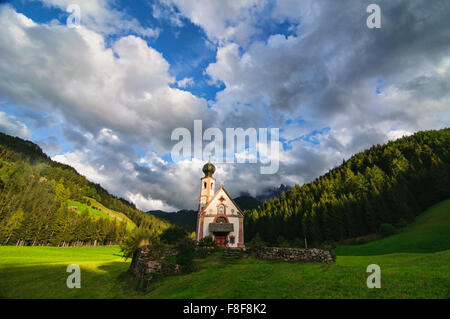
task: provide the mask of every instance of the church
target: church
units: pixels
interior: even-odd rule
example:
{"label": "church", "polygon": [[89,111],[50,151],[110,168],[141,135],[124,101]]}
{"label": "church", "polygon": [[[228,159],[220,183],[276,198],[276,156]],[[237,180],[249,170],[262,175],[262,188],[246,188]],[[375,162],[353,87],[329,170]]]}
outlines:
{"label": "church", "polygon": [[233,248],[244,247],[244,243],[243,220],[244,216],[241,210],[233,200],[223,185],[215,193],[216,181],[213,175],[215,171],[215,166],[209,162],[203,166],[203,172],[205,175],[201,180],[201,188],[198,207],[197,226],[197,241],[205,237],[210,236],[213,238],[219,247],[229,247]]}

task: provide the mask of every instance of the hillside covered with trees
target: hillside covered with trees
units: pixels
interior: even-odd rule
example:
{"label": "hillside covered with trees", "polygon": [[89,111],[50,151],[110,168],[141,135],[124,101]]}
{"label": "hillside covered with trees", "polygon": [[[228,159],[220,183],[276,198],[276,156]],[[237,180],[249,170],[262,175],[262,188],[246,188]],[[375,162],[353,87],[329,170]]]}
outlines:
{"label": "hillside covered with trees", "polygon": [[127,222],[106,218],[92,218],[88,209],[76,212],[68,209],[68,201],[71,200],[91,205],[90,201],[100,203],[109,209],[122,213],[138,226],[159,233],[168,227],[168,223],[137,209],[134,204],[110,194],[99,185],[88,181],[85,177],[79,174],[70,166],[52,161],[36,144],[19,138],[0,133],[0,245],[53,245],[57,246],[80,245],[95,245],[116,244],[122,241],[127,233]]}
{"label": "hillside covered with trees", "polygon": [[294,186],[278,198],[267,201],[257,209],[245,212],[245,236],[247,242],[258,233],[262,240],[274,244],[284,241],[296,242],[300,246],[306,238],[311,245],[343,240],[377,232],[382,224],[403,225],[410,222],[426,208],[450,197],[450,128],[434,131],[425,131],[382,145],[376,145],[365,151],[357,154],[319,178],[307,184]]}

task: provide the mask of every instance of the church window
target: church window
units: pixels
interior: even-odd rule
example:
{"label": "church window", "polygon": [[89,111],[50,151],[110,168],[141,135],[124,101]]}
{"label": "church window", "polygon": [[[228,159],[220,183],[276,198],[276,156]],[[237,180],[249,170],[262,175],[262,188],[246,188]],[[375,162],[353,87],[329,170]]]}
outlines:
{"label": "church window", "polygon": [[224,214],[225,212],[225,208],[222,204],[220,207],[219,205],[219,214]]}
{"label": "church window", "polygon": [[235,242],[235,236],[231,236],[229,237],[230,243],[230,244],[234,244]]}
{"label": "church window", "polygon": [[222,217],[220,217],[216,219],[216,223],[223,224],[223,223],[227,223],[227,222],[226,218]]}

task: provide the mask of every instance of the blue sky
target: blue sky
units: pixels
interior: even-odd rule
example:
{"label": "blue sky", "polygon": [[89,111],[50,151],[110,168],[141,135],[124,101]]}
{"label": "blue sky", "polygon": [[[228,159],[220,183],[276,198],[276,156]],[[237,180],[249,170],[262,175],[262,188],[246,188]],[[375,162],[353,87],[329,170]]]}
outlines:
{"label": "blue sky", "polygon": [[[368,1],[258,0],[143,0],[139,1],[99,0],[14,0],[0,6],[0,131],[32,140],[40,145],[53,159],[70,165],[114,194],[131,200],[142,209],[167,209],[195,208],[198,194],[196,181],[201,177],[201,167],[206,159],[192,158],[173,163],[171,133],[177,128],[185,128],[192,132],[194,120],[203,120],[203,130],[216,127],[224,133],[226,128],[278,128],[280,133],[279,154],[279,171],[270,175],[261,175],[260,164],[218,164],[216,177],[226,181],[227,188],[234,197],[244,192],[256,195],[281,184],[302,184],[314,179],[352,155],[373,145],[426,129],[437,129],[449,126],[450,58],[450,38],[448,26],[450,4],[444,0],[420,1],[378,1],[381,11],[381,29],[369,29],[366,24]],[[67,7],[75,3],[81,8],[81,27],[67,28]]]}

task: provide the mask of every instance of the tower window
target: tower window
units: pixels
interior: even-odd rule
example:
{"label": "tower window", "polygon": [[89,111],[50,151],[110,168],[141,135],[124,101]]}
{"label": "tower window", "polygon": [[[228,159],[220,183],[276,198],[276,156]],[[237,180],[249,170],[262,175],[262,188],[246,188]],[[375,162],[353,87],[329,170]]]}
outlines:
{"label": "tower window", "polygon": [[211,183],[211,191],[213,188],[213,183]]}
{"label": "tower window", "polygon": [[205,181],[204,183],[204,187],[206,190],[207,187],[207,183]]}

